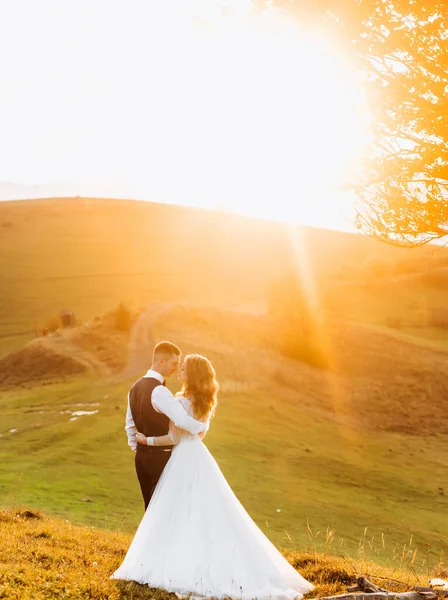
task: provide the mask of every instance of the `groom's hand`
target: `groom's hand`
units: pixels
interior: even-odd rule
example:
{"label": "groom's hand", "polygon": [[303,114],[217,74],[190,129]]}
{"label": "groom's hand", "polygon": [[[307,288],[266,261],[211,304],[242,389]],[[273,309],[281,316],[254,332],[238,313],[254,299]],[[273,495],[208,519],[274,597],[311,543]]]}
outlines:
{"label": "groom's hand", "polygon": [[147,439],[145,435],[141,433],[137,433],[136,435],[137,443],[139,443],[143,445],[147,445]]}

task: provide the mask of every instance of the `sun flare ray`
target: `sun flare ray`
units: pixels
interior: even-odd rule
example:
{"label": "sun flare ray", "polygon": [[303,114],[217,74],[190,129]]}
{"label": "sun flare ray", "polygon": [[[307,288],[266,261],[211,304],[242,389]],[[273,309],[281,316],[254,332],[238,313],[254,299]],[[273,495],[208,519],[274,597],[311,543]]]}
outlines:
{"label": "sun flare ray", "polygon": [[[215,208],[276,220],[341,226],[341,197],[334,192],[365,143],[366,125],[361,94],[352,72],[338,55],[331,41],[272,11],[254,12],[250,2],[153,1],[133,0],[128,3],[90,2],[65,3],[43,0],[39,4],[26,1],[27,11],[8,1],[0,5],[0,51],[12,59],[0,67],[5,93],[0,99],[0,126],[3,144],[0,150],[0,179],[34,184],[103,181],[115,183],[118,196]],[[14,31],[19,28],[34,53],[26,53]]]}

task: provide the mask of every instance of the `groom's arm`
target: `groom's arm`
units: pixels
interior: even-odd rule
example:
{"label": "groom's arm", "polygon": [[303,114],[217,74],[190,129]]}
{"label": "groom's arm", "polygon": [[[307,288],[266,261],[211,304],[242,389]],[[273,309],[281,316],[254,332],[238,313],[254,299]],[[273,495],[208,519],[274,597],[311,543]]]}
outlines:
{"label": "groom's arm", "polygon": [[204,432],[206,429],[206,425],[202,422],[196,420],[187,413],[181,404],[165,386],[158,386],[153,390],[151,400],[153,405],[156,410],[164,414],[177,426],[182,429],[187,431],[192,434],[198,434]]}
{"label": "groom's arm", "polygon": [[127,434],[128,440],[128,444],[134,452],[137,447],[137,429],[134,422],[131,411],[130,407],[129,394],[128,395],[128,401],[126,417],[126,422],[125,429]]}

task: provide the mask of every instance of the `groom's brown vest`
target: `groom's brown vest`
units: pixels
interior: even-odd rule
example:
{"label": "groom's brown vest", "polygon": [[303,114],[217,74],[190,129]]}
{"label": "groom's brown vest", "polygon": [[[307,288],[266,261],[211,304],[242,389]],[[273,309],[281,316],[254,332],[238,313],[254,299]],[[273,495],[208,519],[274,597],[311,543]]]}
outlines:
{"label": "groom's brown vest", "polygon": [[[168,434],[170,421],[167,416],[156,411],[152,405],[151,398],[154,389],[163,384],[155,378],[148,377],[148,378],[143,377],[134,384],[129,393],[129,397],[130,407],[133,419],[138,432],[143,433],[146,437],[151,436],[162,436]],[[159,450],[164,448],[159,446],[155,447],[137,444],[137,451],[146,451],[155,449]],[[173,448],[170,446],[165,448]]]}

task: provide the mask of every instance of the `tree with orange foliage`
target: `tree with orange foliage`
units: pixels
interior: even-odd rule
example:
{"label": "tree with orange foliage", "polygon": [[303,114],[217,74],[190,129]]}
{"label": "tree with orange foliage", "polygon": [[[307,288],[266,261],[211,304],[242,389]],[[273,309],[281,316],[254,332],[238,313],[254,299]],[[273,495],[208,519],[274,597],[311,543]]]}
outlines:
{"label": "tree with orange foliage", "polygon": [[360,73],[360,81],[365,88],[372,116],[372,142],[358,175],[346,186],[356,192],[357,202],[356,226],[360,231],[396,245],[417,246],[448,235],[448,0],[272,0],[275,6],[292,14],[315,29],[326,32],[336,44],[340,51]]}

